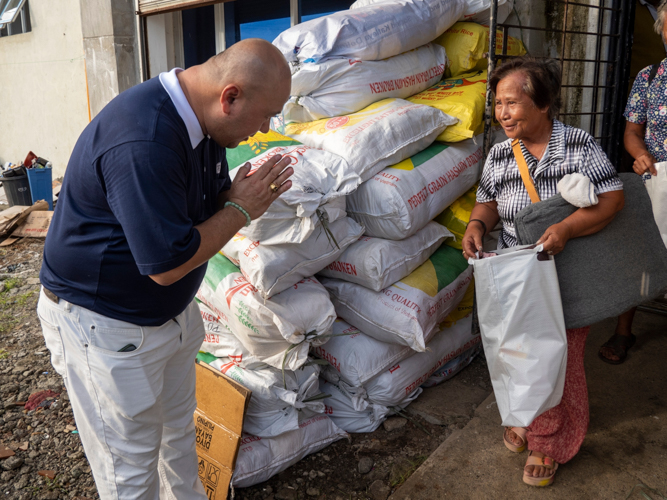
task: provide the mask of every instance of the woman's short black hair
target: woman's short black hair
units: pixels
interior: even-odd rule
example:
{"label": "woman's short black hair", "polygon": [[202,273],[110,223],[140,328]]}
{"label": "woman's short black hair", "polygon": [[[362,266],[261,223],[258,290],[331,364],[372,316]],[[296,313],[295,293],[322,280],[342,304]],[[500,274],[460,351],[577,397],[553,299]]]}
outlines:
{"label": "woman's short black hair", "polygon": [[529,57],[517,57],[509,60],[495,69],[490,75],[489,82],[491,90],[495,94],[498,83],[511,74],[518,72],[523,73],[526,78],[523,90],[531,99],[535,106],[540,109],[549,108],[549,119],[554,119],[558,115],[561,105],[561,71],[559,63],[552,59],[537,59]]}

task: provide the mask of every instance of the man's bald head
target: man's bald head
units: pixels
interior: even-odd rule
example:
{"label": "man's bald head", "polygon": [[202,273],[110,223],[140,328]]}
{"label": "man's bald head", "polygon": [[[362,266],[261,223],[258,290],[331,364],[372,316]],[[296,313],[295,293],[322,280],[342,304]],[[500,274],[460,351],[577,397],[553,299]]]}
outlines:
{"label": "man's bald head", "polygon": [[291,75],[288,63],[281,52],[269,42],[261,39],[254,38],[239,41],[224,51],[208,60],[204,65],[208,76],[220,85],[225,85],[232,82],[238,84],[252,94],[267,90],[274,91],[285,88],[291,81]]}
{"label": "man's bald head", "polygon": [[269,42],[259,39],[248,39],[239,42],[200,65],[192,67],[178,74],[179,81],[204,131],[223,147],[234,147],[258,131],[267,132],[272,117],[281,113],[284,104],[290,96],[291,76],[289,66],[281,52]]}

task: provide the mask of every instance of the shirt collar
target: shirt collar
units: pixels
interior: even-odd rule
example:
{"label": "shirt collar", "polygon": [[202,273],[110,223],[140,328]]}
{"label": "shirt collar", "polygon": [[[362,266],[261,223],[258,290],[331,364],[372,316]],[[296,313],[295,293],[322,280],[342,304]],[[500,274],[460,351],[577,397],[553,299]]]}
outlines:
{"label": "shirt collar", "polygon": [[159,78],[161,83],[171,99],[179,115],[185,123],[193,150],[197,147],[205,137],[200,124],[181,87],[177,76],[183,69],[179,68],[175,68],[169,72],[164,72],[160,73]]}
{"label": "shirt collar", "polygon": [[552,165],[564,159],[565,137],[565,126],[557,120],[553,120],[552,125],[552,133],[542,158],[537,164],[533,176],[537,177]]}
{"label": "shirt collar", "polygon": [[564,124],[557,120],[553,120],[552,134],[550,139],[549,146],[551,157],[554,160],[563,160],[565,156],[565,128]]}

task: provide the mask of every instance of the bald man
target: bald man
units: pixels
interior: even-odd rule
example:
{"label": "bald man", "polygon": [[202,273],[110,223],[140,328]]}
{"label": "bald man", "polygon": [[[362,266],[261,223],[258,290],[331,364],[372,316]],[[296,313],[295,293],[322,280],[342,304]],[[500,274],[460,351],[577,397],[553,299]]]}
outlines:
{"label": "bald man", "polygon": [[206,271],[206,263],[241,228],[264,213],[271,203],[291,186],[289,160],[275,157],[246,178],[250,165],[242,166],[232,183],[229,178],[224,148],[232,148],[258,131],[268,132],[270,118],[279,113],[290,94],[290,70],[282,54],[266,41],[246,39],[203,64],[184,70],[176,69],[127,90],[111,101],[83,131],[72,153],[46,243],[40,278],[43,286],[37,309],[53,366],[64,379],[82,442],[102,499],[207,499],[198,475],[193,414],[196,405],[194,359],[204,337],[203,323],[194,297]]}

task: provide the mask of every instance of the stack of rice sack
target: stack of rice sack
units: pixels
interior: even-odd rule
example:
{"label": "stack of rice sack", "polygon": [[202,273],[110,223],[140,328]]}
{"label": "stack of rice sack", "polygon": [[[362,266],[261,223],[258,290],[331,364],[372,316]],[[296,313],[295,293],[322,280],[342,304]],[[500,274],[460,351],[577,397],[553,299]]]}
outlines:
{"label": "stack of rice sack", "polygon": [[332,396],[324,401],[328,415],[336,425],[349,432],[373,432],[390,414],[399,412],[414,400],[422,391],[421,387],[435,385],[449,378],[469,364],[481,348],[479,336],[472,333],[472,286],[468,288],[461,301],[444,321],[440,322],[428,337],[425,351],[417,352],[408,346],[381,341],[364,333],[341,318],[334,323],[334,332],[339,333],[326,344],[313,348],[313,354],[327,361],[328,365],[323,368],[321,375],[324,381],[319,388]]}
{"label": "stack of rice sack", "polygon": [[[322,401],[327,395],[322,393],[319,380],[320,364],[310,362],[305,352],[298,368],[284,369],[274,366],[271,356],[253,355],[229,329],[230,324],[237,326],[239,322],[200,301],[200,307],[206,331],[206,338],[198,357],[198,361],[207,363],[251,390],[251,396],[244,419],[242,440],[231,484],[236,487],[250,486],[265,481],[310,454],[318,451],[335,441],[347,437],[346,433],[337,426],[324,414],[326,409]],[[239,302],[235,303],[238,314],[246,323],[245,328],[254,329],[260,339],[264,330],[270,337],[273,326],[270,319],[266,325],[255,324],[251,322],[263,315],[269,317],[277,312],[268,309],[256,314],[249,309],[255,305],[250,298],[246,308]],[[299,331],[302,325],[283,324],[282,327]],[[332,318],[325,315],[323,323],[328,323],[330,331]]]}
{"label": "stack of rice sack", "polygon": [[[244,437],[232,483],[239,487],[258,483],[352,431],[359,432],[376,428],[389,412],[406,406],[419,394],[421,385],[441,382],[470,362],[480,341],[471,335],[469,313],[472,306],[472,271],[455,246],[461,219],[441,220],[480,177],[482,159],[481,142],[473,137],[480,132],[481,114],[477,101],[487,80],[484,71],[472,66],[464,77],[452,73],[452,81],[440,81],[452,67],[443,38],[463,16],[479,14],[483,0],[397,0],[337,13],[292,27],[273,41],[292,65],[292,95],[270,133],[259,133],[227,154],[231,177],[248,161],[253,172],[277,153],[291,159],[293,187],[247,228],[243,228],[211,261],[197,296],[206,325],[206,338],[199,357],[253,391],[244,426]],[[310,352],[332,364],[324,367],[308,357]]]}
{"label": "stack of rice sack", "polygon": [[[471,214],[458,208],[475,197],[471,190],[481,175],[483,153],[481,137],[487,77],[484,54],[477,49],[488,40],[488,29],[473,23],[455,23],[460,19],[483,21],[488,12],[490,1],[400,0],[377,2],[362,0],[353,5],[354,15],[346,11],[312,21],[283,32],[274,42],[292,66],[292,96],[272,128],[298,142],[342,157],[355,177],[346,188],[346,214],[364,227],[365,234],[317,274],[330,293],[339,319],[334,325],[334,335],[326,345],[311,345],[311,351],[326,360],[342,359],[344,369],[325,368],[328,413],[340,427],[351,432],[369,431],[378,426],[391,408],[404,407],[418,395],[421,382],[433,386],[470,362],[479,349],[478,339],[470,339],[470,320],[446,321],[447,316],[457,310],[468,288],[472,304],[471,270],[460,254],[460,240]],[[349,374],[344,367],[358,351],[385,361],[411,360],[415,370],[393,370],[366,357],[358,364],[380,367],[359,378]],[[404,379],[380,376],[387,370],[403,374]],[[473,47],[467,37],[472,28],[478,44]],[[425,376],[422,368],[431,362],[431,368]],[[456,60],[447,56],[450,49]]]}

